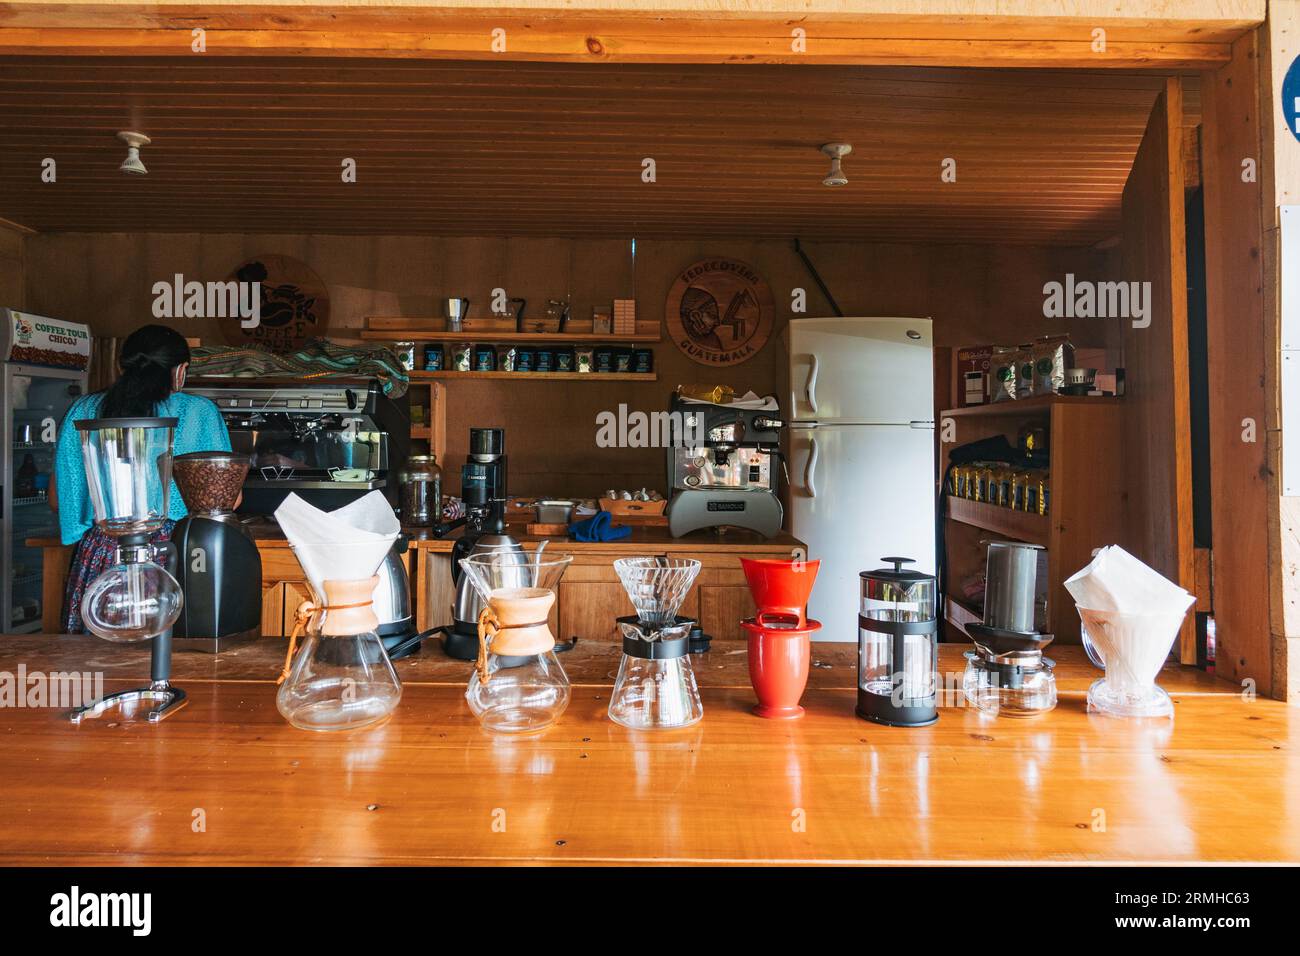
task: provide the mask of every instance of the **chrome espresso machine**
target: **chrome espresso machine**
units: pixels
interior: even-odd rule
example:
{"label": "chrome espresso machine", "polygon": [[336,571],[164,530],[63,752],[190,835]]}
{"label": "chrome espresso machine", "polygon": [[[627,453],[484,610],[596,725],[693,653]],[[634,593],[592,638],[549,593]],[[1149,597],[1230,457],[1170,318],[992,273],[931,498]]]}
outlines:
{"label": "chrome espresso machine", "polygon": [[[247,454],[252,462],[243,485],[239,516],[245,521],[269,517],[291,492],[323,510],[335,510],[377,489],[396,506],[399,483],[389,478],[409,454],[409,398],[389,399],[376,378],[334,377],[307,382],[245,378],[198,378],[186,391],[211,399],[218,406],[229,431],[234,454]],[[407,545],[403,535],[379,568],[380,583],[375,593],[375,610],[380,622],[379,632],[391,659],[416,652],[426,634],[417,634],[412,614],[409,581],[401,556]]]}
{"label": "chrome espresso machine", "polygon": [[780,430],[784,427],[774,398],[761,409],[688,401],[675,394],[669,406],[675,434],[667,449],[667,474],[671,497],[666,509],[670,533],[676,537],[696,530],[726,526],[748,529],[770,538],[782,528],[783,511],[778,492]]}
{"label": "chrome espresso machine", "polygon": [[410,430],[408,398],[388,399],[377,380],[364,378],[331,378],[311,382],[209,378],[196,380],[186,391],[211,399],[221,411],[230,434],[233,452],[249,455],[252,463],[243,487],[241,514],[271,515],[290,491],[323,510],[338,508],[377,488],[396,505],[397,486],[388,476],[407,457]]}

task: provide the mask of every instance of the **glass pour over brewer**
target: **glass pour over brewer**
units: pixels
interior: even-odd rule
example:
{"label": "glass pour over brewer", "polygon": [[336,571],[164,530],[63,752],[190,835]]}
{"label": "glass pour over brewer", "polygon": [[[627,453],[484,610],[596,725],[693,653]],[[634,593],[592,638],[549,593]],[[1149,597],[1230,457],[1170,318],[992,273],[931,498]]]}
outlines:
{"label": "glass pour over brewer", "polygon": [[915,562],[911,558],[887,557],[880,559],[894,566],[860,573],[857,716],[886,725],[918,727],[937,721],[937,583],[934,577],[902,567]]}
{"label": "glass pour over brewer", "polygon": [[154,561],[161,556],[174,571],[177,551],[169,542],[154,546],[149,540],[166,522],[172,475],[172,444],[177,418],[94,418],[75,422],[80,437],[88,488],[97,526],[117,541],[116,563],[90,583],[81,601],[81,614],[87,629],[102,639],[115,642],[138,642],[152,639],[150,686],[109,694],[96,703],[75,709],[70,716],[72,723],[99,716],[114,707],[122,708],[125,719],[132,719],[139,703],[158,704],[144,716],[155,724],[179,710],[186,703],[185,691],[170,685],[171,629],[182,608],[183,594],[174,575]]}
{"label": "glass pour over brewer", "polygon": [[610,720],[633,730],[681,728],[695,724],[703,717],[703,708],[690,657],[689,636],[696,621],[676,615],[700,570],[701,562],[692,559],[659,556],[619,558],[613,564],[637,614],[616,619],[623,636],[623,654],[608,708]]}

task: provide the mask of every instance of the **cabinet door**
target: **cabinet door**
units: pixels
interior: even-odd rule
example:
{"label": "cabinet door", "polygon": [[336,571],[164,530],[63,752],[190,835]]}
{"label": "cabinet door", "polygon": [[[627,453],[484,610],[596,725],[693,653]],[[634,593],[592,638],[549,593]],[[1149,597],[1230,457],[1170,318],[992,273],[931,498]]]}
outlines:
{"label": "cabinet door", "polygon": [[576,636],[582,641],[612,642],[621,640],[615,620],[615,616],[632,614],[633,610],[621,585],[617,583],[595,582],[562,582],[559,588],[559,629],[555,636],[559,641],[566,641]]}
{"label": "cabinet door", "polygon": [[285,636],[284,625],[284,587],[283,582],[276,582],[262,587],[262,608],[261,637],[280,637]]}
{"label": "cabinet door", "polygon": [[287,635],[291,634],[296,622],[296,612],[301,603],[311,600],[311,593],[309,587],[305,581],[285,581],[283,585],[283,619],[282,634]]}
{"label": "cabinet door", "polygon": [[757,610],[748,587],[743,585],[700,586],[697,590],[699,594],[699,621],[706,634],[717,639],[733,639],[744,636],[740,627],[740,620],[754,616]]}

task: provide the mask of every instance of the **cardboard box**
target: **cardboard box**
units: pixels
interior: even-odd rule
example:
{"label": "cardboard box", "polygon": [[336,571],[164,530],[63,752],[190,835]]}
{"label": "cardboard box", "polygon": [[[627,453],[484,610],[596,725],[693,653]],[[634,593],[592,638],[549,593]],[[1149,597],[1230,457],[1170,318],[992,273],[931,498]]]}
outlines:
{"label": "cardboard box", "polygon": [[955,349],[954,373],[956,377],[956,398],[958,407],[986,404],[989,400],[989,374],[993,349],[992,345],[961,347]]}

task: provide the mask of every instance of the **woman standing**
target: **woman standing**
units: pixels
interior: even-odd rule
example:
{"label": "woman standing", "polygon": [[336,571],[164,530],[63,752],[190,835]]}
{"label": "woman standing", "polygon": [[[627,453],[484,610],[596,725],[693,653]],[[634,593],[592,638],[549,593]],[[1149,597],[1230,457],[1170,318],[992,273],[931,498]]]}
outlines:
{"label": "woman standing", "polygon": [[[114,563],[117,541],[95,526],[80,442],[74,422],[83,419],[134,417],[175,417],[178,421],[174,436],[174,455],[203,451],[231,451],[229,435],[216,405],[207,399],[182,393],[191,353],[185,340],[177,331],[157,324],[139,328],[124,340],[119,360],[120,376],[109,389],[82,397],[71,406],[59,431],[51,493],[58,511],[62,543],[76,545],[69,572],[62,615],[63,629],[68,633],[84,633],[80,609],[81,599],[89,583]],[[169,489],[168,519],[151,540],[155,543],[168,541],[175,522],[188,512],[174,482]]]}

